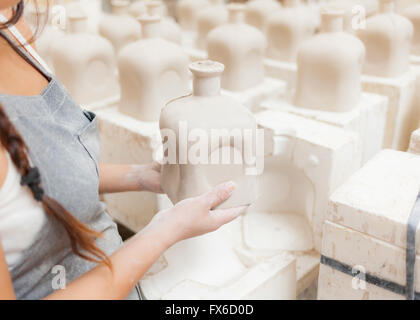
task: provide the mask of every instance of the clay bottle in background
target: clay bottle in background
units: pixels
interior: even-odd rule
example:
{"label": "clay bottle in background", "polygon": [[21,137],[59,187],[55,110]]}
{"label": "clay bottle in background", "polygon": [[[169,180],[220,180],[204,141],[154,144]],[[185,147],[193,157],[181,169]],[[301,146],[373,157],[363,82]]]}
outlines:
{"label": "clay bottle in background", "polygon": [[365,49],[363,43],[356,37],[348,33],[343,31],[343,19],[344,13],[342,10],[330,9],[326,9],[322,12],[321,23],[321,33],[316,35],[302,44],[298,52],[297,65],[298,65],[297,84],[295,95],[294,104],[299,107],[334,112],[343,112],[348,111],[357,106],[360,100],[361,92],[361,79],[362,67],[365,55]]}
{"label": "clay bottle in background", "polygon": [[[190,69],[193,74],[193,94],[173,100],[163,108],[160,119],[160,126],[167,163],[163,165],[161,179],[163,189],[174,204],[187,198],[197,196],[209,191],[213,187],[220,183],[231,181],[236,182],[236,188],[231,198],[219,207],[226,208],[251,204],[257,199],[257,176],[248,174],[247,169],[250,163],[246,164],[245,150],[252,152],[252,140],[247,142],[251,149],[247,149],[239,142],[234,143],[233,139],[216,139],[218,135],[213,130],[226,130],[231,133],[235,130],[245,138],[247,132],[254,136],[256,132],[256,122],[253,116],[247,109],[234,99],[222,96],[220,92],[220,77],[223,71],[223,64],[211,61],[204,61],[191,64]],[[219,161],[224,153],[231,156],[225,162]],[[185,141],[189,137],[190,142]]]}
{"label": "clay bottle in background", "polygon": [[228,21],[228,12],[227,7],[224,0],[211,0],[212,5],[207,7],[199,12],[197,18],[197,33],[196,44],[197,48],[201,49],[205,49],[206,45],[206,38],[209,32],[215,28],[222,25],[226,24]]}
{"label": "clay bottle in background", "polygon": [[225,67],[225,71],[222,76],[222,88],[233,91],[242,91],[261,84],[264,80],[264,65],[263,61],[267,44],[265,36],[261,31],[254,27],[244,23],[244,17],[245,7],[241,4],[231,4],[228,6],[229,14],[229,23],[214,29],[208,34],[207,41],[207,48],[209,59],[215,61],[221,62]]}
{"label": "clay bottle in background", "polygon": [[118,61],[121,89],[121,98],[119,106],[120,112],[143,121],[158,121],[161,109],[168,101],[188,93],[190,76],[188,70],[189,58],[182,48],[176,44],[161,38],[160,25],[160,16],[143,16],[138,19],[142,25],[143,37],[142,39],[128,45],[121,50],[118,57]]}
{"label": "clay bottle in background", "polygon": [[412,42],[411,53],[415,55],[420,55],[420,3],[410,6],[403,11],[402,14],[406,17],[412,22],[413,26],[413,38]]}
{"label": "clay bottle in background", "polygon": [[288,62],[296,62],[297,52],[300,45],[306,40],[313,36],[318,26],[318,19],[313,11],[303,6],[300,0],[286,0],[284,9],[278,11],[270,16],[267,23],[267,29],[266,31],[268,44],[267,55],[269,58]]}
{"label": "clay bottle in background", "polygon": [[246,10],[245,21],[249,24],[261,30],[261,31],[265,31],[266,26],[269,16],[277,11],[281,9],[281,5],[279,1],[275,0],[250,0],[246,5]]}
{"label": "clay bottle in background", "polygon": [[161,18],[160,27],[161,37],[169,41],[179,44],[181,44],[182,38],[182,31],[180,26],[171,18],[162,15],[161,13],[165,11],[163,8],[167,7],[162,1],[158,0],[150,0],[146,2],[147,14],[151,16],[160,16]]}
{"label": "clay bottle in background", "polygon": [[104,15],[99,24],[99,34],[111,41],[116,51],[117,52],[126,45],[141,38],[141,28],[137,20],[128,14],[130,2],[129,0],[110,0],[112,12],[113,13]]}
{"label": "clay bottle in background", "polygon": [[54,72],[52,57],[53,51],[53,47],[57,41],[61,38],[65,36],[65,32],[58,26],[52,24],[52,20],[53,16],[47,12],[47,8],[43,6],[38,6],[37,10],[34,6],[28,6],[28,8],[25,7],[26,13],[26,17],[30,25],[36,33],[35,42],[37,51],[51,69],[51,72],[55,73]]}
{"label": "clay bottle in background", "polygon": [[195,31],[197,26],[197,19],[199,11],[210,5],[209,0],[179,0],[176,7],[176,13],[177,19],[182,28],[187,31]]}
{"label": "clay bottle in background", "polygon": [[52,49],[52,57],[53,65],[56,75],[61,81],[76,101],[80,104],[87,105],[117,95],[119,91],[118,78],[116,74],[116,64],[114,50],[111,43],[106,39],[100,36],[86,32],[87,26],[87,18],[85,14],[81,12],[73,12],[68,14],[68,20],[69,34],[57,40]]}
{"label": "clay bottle in background", "polygon": [[379,13],[367,19],[366,24],[366,29],[362,29],[358,30],[357,35],[362,41],[366,48],[366,58],[363,70],[364,74],[383,77],[397,77],[408,71],[410,66],[410,57],[411,43],[413,35],[413,25],[407,18],[395,13],[395,0],[379,0]]}
{"label": "clay bottle in background", "polygon": [[147,14],[147,9],[146,5],[148,1],[149,0],[139,0],[132,2],[127,10],[130,15],[134,18],[136,18],[145,14]]}

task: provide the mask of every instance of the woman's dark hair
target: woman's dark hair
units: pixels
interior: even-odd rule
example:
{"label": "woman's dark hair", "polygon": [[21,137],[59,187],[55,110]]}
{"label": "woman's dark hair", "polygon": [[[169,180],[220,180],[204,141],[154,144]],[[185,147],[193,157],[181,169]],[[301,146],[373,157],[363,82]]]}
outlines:
{"label": "woman's dark hair", "polygon": [[[55,200],[46,195],[42,188],[40,175],[38,169],[31,166],[28,156],[28,149],[23,139],[12,123],[9,119],[3,107],[0,104],[0,142],[9,154],[14,165],[22,177],[21,184],[29,187],[35,199],[41,203],[46,213],[60,222],[65,229],[69,237],[71,246],[74,253],[87,260],[98,263],[104,263],[111,268],[111,262],[104,252],[96,246],[95,240],[101,236],[101,233],[90,228],[78,220],[68,211]],[[0,28],[5,28],[18,22],[23,13],[24,5],[23,0],[13,9],[13,15],[8,22],[0,26]],[[17,52],[15,44],[9,42]]]}

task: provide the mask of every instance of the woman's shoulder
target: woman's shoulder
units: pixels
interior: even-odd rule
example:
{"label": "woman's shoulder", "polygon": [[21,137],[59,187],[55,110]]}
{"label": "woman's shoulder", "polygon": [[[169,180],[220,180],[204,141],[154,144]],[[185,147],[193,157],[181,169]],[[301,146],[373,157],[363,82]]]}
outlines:
{"label": "woman's shoulder", "polygon": [[8,169],[8,160],[6,155],[6,151],[2,145],[0,143],[0,188],[2,187],[5,181],[7,175]]}

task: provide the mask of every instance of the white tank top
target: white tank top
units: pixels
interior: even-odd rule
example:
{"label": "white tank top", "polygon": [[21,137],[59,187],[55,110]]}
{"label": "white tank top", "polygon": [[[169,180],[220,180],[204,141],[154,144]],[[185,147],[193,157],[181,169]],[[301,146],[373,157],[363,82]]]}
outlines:
{"label": "white tank top", "polygon": [[10,271],[15,264],[19,262],[25,249],[29,248],[35,239],[37,234],[41,231],[46,216],[41,204],[34,199],[30,191],[27,187],[23,187],[20,183],[21,177],[19,173],[12,162],[8,153],[6,153],[8,164],[8,171],[4,183],[0,188],[0,238]]}

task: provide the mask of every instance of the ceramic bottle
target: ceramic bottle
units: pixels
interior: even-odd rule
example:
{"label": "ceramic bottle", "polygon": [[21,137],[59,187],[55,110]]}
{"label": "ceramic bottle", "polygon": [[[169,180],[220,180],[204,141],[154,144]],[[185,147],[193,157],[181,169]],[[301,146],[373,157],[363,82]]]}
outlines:
{"label": "ceramic bottle", "polygon": [[242,91],[258,85],[264,81],[264,67],[263,60],[267,44],[264,34],[258,29],[243,22],[245,7],[240,4],[231,4],[228,6],[229,14],[229,23],[214,29],[208,34],[207,41],[207,48],[209,59],[220,62],[225,65],[225,71],[222,76],[222,88],[233,91]]}
{"label": "ceramic bottle", "polygon": [[200,49],[205,49],[206,45],[206,38],[209,32],[215,28],[224,24],[228,23],[228,11],[224,0],[211,0],[212,5],[207,7],[199,12],[197,18],[197,33],[196,46]]}
{"label": "ceramic bottle", "polygon": [[200,10],[201,10],[210,4],[208,0],[179,0],[177,4],[176,11],[177,19],[182,28],[187,31],[195,31],[197,26],[197,17]]}
{"label": "ceramic bottle", "polygon": [[174,21],[174,19],[161,15],[164,11],[165,5],[162,1],[158,0],[150,0],[146,2],[147,14],[153,16],[161,16],[160,27],[161,37],[169,41],[179,44],[181,44],[182,40],[182,31],[180,25]]}
{"label": "ceramic bottle", "polygon": [[297,82],[294,104],[299,107],[334,112],[343,112],[348,111],[357,106],[360,100],[361,88],[361,79],[362,67],[365,55],[365,49],[363,43],[356,37],[348,33],[343,31],[343,21],[344,13],[342,10],[330,9],[326,9],[322,12],[321,23],[321,33],[313,37],[302,44],[298,52],[297,63],[298,67]]}
{"label": "ceramic bottle", "polygon": [[57,40],[52,49],[52,56],[53,66],[57,76],[78,103],[84,105],[95,102],[117,95],[119,91],[118,78],[116,74],[116,64],[114,50],[111,43],[106,39],[94,34],[86,32],[87,26],[87,16],[80,12],[78,14],[74,13],[68,16],[69,22],[69,34]]}
{"label": "ceramic bottle", "polygon": [[411,52],[414,55],[420,55],[420,4],[417,4],[410,6],[403,11],[402,14],[410,20],[413,25],[414,30],[412,43]]}
{"label": "ceramic bottle", "polygon": [[121,98],[119,106],[119,110],[123,113],[143,121],[158,121],[161,109],[168,101],[183,95],[189,92],[189,80],[190,78],[188,68],[189,59],[187,55],[181,47],[171,42],[161,38],[160,29],[160,16],[144,16],[139,18],[142,27],[143,35],[142,39],[128,45],[121,50],[118,57],[118,61],[121,89]]}
{"label": "ceramic bottle", "polygon": [[358,30],[357,35],[362,41],[366,48],[366,58],[363,70],[365,74],[370,75],[384,77],[397,77],[408,71],[410,66],[410,57],[411,43],[414,31],[412,23],[407,18],[395,13],[395,0],[379,0],[379,13],[367,19],[366,24],[366,29],[362,29]]}
{"label": "ceramic bottle", "polygon": [[303,6],[300,0],[287,0],[285,3],[285,8],[274,13],[268,19],[266,32],[268,44],[267,55],[269,58],[288,62],[296,62],[297,52],[300,45],[306,40],[313,36],[316,30],[318,23],[317,18],[313,11]]}
{"label": "ceramic bottle", "polygon": [[252,0],[247,3],[245,19],[247,23],[261,30],[261,31],[265,31],[266,26],[269,16],[282,8],[280,4],[277,0]]}
{"label": "ceramic bottle", "polygon": [[140,39],[141,35],[141,28],[137,20],[128,14],[130,2],[129,0],[110,0],[112,12],[113,13],[104,15],[99,24],[99,34],[111,41],[116,51],[117,52],[126,45]]}
{"label": "ceramic bottle", "polygon": [[[245,142],[247,130],[252,136],[256,131],[256,122],[252,114],[243,106],[234,99],[220,95],[220,76],[224,68],[222,64],[211,61],[202,61],[191,64],[190,69],[193,74],[193,94],[173,100],[163,108],[160,119],[160,126],[164,147],[164,152],[167,156],[164,160],[161,176],[162,187],[173,203],[208,192],[213,187],[220,183],[231,181],[235,182],[236,188],[231,198],[221,205],[220,208],[228,208],[251,204],[255,201],[258,192],[255,175],[250,175],[247,170],[245,151],[246,147],[238,140],[218,138],[218,131],[225,130],[230,133],[237,129],[237,136],[243,135],[242,143],[252,143],[252,141]],[[232,155],[225,161],[221,161],[222,154]]]}

